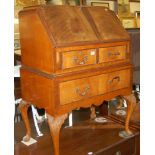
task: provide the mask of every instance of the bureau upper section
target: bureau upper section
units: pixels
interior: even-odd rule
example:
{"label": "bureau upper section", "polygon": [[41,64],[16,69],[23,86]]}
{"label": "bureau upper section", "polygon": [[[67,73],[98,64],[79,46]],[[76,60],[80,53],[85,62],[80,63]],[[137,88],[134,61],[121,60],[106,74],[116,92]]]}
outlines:
{"label": "bureau upper section", "polygon": [[[90,65],[103,62],[115,60],[125,59],[129,49],[128,44],[129,36],[121,24],[114,12],[111,11],[104,7],[89,7],[67,6],[62,6],[44,5],[42,6],[38,6],[26,8],[19,13],[19,24],[21,44],[22,63],[26,66],[36,69],[40,70],[47,73],[52,73],[62,69],[71,68],[82,65]],[[114,50],[114,45],[110,45],[110,43],[115,43],[119,42],[118,46]],[[108,47],[109,51],[103,46]],[[121,42],[125,42],[122,46]],[[66,60],[70,58],[72,60]]]}

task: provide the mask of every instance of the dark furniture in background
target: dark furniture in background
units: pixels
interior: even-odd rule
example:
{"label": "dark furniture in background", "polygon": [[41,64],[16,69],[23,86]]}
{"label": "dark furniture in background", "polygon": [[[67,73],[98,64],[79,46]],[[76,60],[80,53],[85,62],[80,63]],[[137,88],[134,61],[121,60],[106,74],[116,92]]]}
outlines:
{"label": "dark furniture in background", "polygon": [[128,32],[131,38],[131,50],[132,62],[134,66],[133,79],[133,84],[140,84],[140,29],[127,29]]}
{"label": "dark furniture in background", "polygon": [[[20,77],[14,77],[14,91],[15,99],[17,99],[21,98],[21,90],[20,81]],[[15,51],[14,56],[14,66],[20,65],[21,61],[21,55],[17,54],[16,53]]]}

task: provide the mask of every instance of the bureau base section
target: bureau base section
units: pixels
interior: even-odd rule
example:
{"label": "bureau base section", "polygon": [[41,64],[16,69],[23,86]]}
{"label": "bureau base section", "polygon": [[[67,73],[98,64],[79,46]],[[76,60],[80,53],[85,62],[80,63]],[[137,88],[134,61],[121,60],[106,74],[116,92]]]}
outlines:
{"label": "bureau base section", "polygon": [[88,75],[81,75],[81,77],[75,75],[67,77],[62,77],[50,78],[42,76],[24,69],[21,70],[21,74],[22,96],[23,100],[30,102],[35,105],[39,108],[44,108],[50,115],[54,116],[61,115],[67,113],[76,108],[83,107],[89,107],[93,104],[94,105],[100,105],[105,100],[109,100],[119,95],[126,95],[131,94],[132,87],[131,80],[131,68],[125,68],[127,69],[122,69],[111,71],[107,73],[98,72]]}
{"label": "bureau base section", "polygon": [[[46,111],[51,134],[52,135],[54,151],[54,155],[59,155],[59,136],[61,127],[63,123],[67,117],[67,113],[76,108],[83,107],[91,107],[91,105],[98,105],[102,104],[104,100],[109,100],[119,95],[127,95],[131,94],[131,68],[126,68],[114,70],[103,72],[96,72],[88,74],[79,75],[75,75],[71,76],[51,78],[42,76],[24,69],[21,70],[22,99],[26,101],[21,103],[25,104],[22,107],[27,107],[28,105],[33,104],[40,108],[44,108]],[[128,112],[125,125],[125,131],[128,133],[133,133],[129,129],[129,122],[131,115],[133,106],[132,105],[132,101],[130,95],[126,98],[127,100],[128,108]],[[21,108],[21,112],[23,117],[26,125],[28,138],[31,136],[31,131],[26,110],[28,108]],[[96,114],[94,110],[92,110],[92,114]]]}

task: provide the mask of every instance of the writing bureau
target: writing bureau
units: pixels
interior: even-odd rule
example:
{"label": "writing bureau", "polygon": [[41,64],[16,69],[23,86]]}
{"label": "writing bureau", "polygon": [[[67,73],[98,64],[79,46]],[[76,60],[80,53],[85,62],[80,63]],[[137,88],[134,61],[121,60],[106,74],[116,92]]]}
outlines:
{"label": "writing bureau", "polygon": [[[21,113],[27,129],[27,133],[23,140],[27,141],[30,139],[31,131],[27,114],[27,109],[31,103],[40,108],[45,108],[53,141],[55,155],[59,155],[59,134],[61,126],[67,117],[67,114],[76,108],[83,107],[91,107],[91,118],[95,117],[95,112],[92,105],[100,105],[105,100],[109,100],[119,95],[125,96],[131,94],[132,86],[132,67],[130,57],[130,38],[127,32],[125,31],[117,17],[113,12],[103,7],[89,7],[67,6],[61,6],[43,5],[26,8],[19,13],[20,40],[21,42],[21,55],[22,65],[21,72],[22,102],[20,106]],[[129,121],[132,110],[132,102],[128,101],[128,114],[126,120],[125,129],[127,133],[130,133],[129,126]]]}

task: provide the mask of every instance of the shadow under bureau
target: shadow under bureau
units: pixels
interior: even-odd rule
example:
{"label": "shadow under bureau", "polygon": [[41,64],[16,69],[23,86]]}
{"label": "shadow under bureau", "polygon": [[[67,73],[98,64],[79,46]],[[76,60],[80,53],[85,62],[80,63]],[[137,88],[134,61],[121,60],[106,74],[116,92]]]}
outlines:
{"label": "shadow under bureau", "polygon": [[[21,55],[22,63],[21,74],[22,100],[20,107],[21,113],[26,126],[27,132],[26,136],[24,138],[25,142],[29,140],[31,136],[31,131],[27,114],[27,110],[30,104],[33,104],[39,108],[44,108],[46,111],[53,141],[55,155],[59,155],[59,135],[60,129],[69,112],[76,108],[85,107],[91,107],[91,118],[95,118],[95,112],[94,105],[100,105],[105,100],[109,100],[119,95],[123,96],[130,95],[132,90],[132,66],[130,56],[130,38],[128,34],[122,26],[115,13],[104,7],[88,7],[66,6],[61,6],[43,5],[26,8],[19,13],[20,39],[21,41]],[[125,126],[125,131],[130,134],[129,126],[129,122],[132,110],[132,101],[131,102],[128,96],[128,113]]]}

